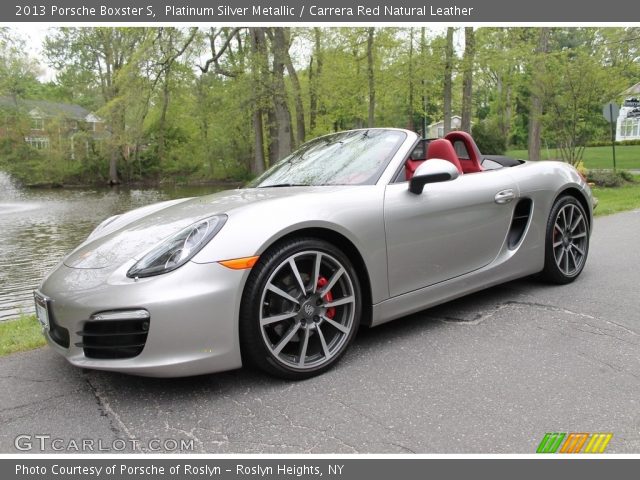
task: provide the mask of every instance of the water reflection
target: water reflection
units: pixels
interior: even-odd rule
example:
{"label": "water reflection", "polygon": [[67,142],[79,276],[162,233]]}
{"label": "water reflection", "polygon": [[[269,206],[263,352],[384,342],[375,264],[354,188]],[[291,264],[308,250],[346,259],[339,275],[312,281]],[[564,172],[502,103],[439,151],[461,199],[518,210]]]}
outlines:
{"label": "water reflection", "polygon": [[195,187],[177,187],[134,189],[123,188],[117,189],[23,189],[14,183],[8,175],[0,171],[0,321],[15,317],[22,313],[33,313],[32,291],[40,282],[45,274],[59,262],[63,256],[84,240],[97,224],[107,217],[162,200],[203,195],[215,192],[222,188],[209,186]]}

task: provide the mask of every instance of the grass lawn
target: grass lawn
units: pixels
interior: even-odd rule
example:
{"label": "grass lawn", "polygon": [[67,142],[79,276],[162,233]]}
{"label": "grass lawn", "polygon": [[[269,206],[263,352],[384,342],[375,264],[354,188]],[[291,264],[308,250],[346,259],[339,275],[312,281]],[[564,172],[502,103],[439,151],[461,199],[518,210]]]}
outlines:
{"label": "grass lawn", "polygon": [[19,319],[0,322],[0,356],[4,356],[12,353],[35,349],[42,346],[46,343],[41,331],[41,327],[35,316],[21,316]]}
{"label": "grass lawn", "polygon": [[[612,153],[611,145],[604,147],[587,147],[583,158],[586,169],[609,169],[613,168]],[[622,146],[618,145],[616,148],[616,166],[620,169],[640,169],[640,145],[628,145]],[[528,159],[528,155],[527,150],[508,150],[505,155],[515,158],[524,159]],[[559,153],[554,149],[547,150],[543,148],[541,152],[542,159],[560,159]]]}
{"label": "grass lawn", "polygon": [[603,188],[593,187],[593,193],[599,199],[599,204],[594,213],[598,216],[606,215],[622,211],[640,208],[640,176],[635,176],[636,183],[614,188]]}

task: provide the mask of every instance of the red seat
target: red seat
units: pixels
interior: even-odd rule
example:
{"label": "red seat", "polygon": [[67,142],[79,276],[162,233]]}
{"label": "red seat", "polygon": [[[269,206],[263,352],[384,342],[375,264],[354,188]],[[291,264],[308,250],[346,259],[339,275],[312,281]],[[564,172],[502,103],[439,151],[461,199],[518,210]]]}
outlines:
{"label": "red seat", "polygon": [[424,159],[414,159],[410,157],[405,163],[405,171],[406,181],[411,180],[414,174],[416,169],[426,160]]}
{"label": "red seat", "polygon": [[463,170],[460,162],[451,142],[446,139],[439,139],[431,141],[428,145],[426,161],[437,158],[448,161],[455,166],[462,175]]}
{"label": "red seat", "polygon": [[444,138],[449,141],[453,145],[456,141],[460,141],[465,145],[469,158],[467,159],[463,158],[459,158],[463,173],[473,173],[483,171],[481,164],[481,154],[476,144],[471,135],[463,131],[451,131]]}

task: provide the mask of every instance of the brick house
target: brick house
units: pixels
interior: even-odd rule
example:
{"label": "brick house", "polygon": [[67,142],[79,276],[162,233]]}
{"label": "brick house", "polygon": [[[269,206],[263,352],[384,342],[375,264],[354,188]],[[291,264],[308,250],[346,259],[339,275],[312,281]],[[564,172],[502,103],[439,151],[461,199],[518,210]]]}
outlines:
{"label": "brick house", "polygon": [[[108,134],[103,120],[95,114],[78,105],[40,100],[15,99],[11,97],[0,97],[0,109],[7,112],[16,111],[31,122],[29,126],[20,128],[20,135],[28,145],[36,149],[43,150],[49,149],[54,143],[63,147],[71,159],[75,159],[78,153],[88,154],[90,146],[90,141],[102,139]],[[0,127],[0,137],[8,137],[12,130],[16,131],[16,125],[11,125],[7,118],[18,118],[18,116],[8,116],[3,123]]]}

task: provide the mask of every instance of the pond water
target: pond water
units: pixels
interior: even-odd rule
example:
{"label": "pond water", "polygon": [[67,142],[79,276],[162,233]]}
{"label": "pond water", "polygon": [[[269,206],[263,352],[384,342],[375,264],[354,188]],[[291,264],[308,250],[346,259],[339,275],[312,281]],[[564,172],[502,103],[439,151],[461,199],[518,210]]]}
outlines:
{"label": "pond water", "polygon": [[173,186],[150,188],[137,188],[27,189],[19,187],[7,174],[0,172],[0,321],[16,317],[23,313],[28,314],[33,312],[33,291],[40,283],[45,274],[55,266],[63,257],[83,240],[105,218],[145,205],[164,200],[210,194],[223,188],[215,186],[201,186],[193,187]]}

